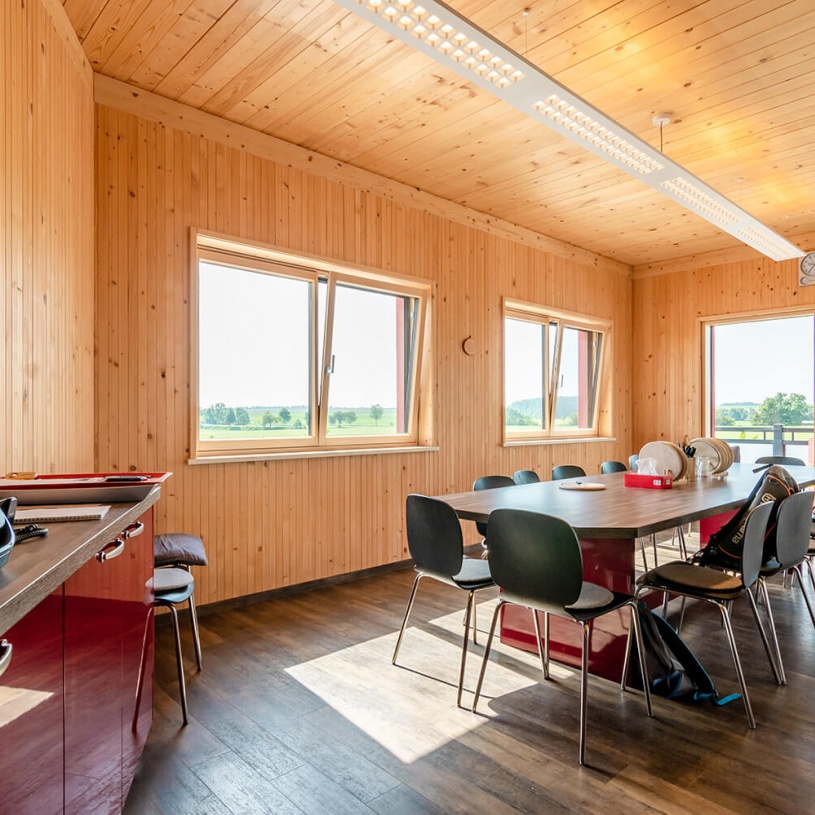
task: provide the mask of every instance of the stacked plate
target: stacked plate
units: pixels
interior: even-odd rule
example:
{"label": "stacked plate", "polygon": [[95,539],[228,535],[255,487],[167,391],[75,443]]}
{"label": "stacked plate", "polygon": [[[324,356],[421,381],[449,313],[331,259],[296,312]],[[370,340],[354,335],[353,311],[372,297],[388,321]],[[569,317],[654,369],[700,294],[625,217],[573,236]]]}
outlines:
{"label": "stacked plate", "polygon": [[733,463],[733,452],[731,447],[725,442],[719,439],[710,437],[695,438],[689,442],[690,446],[697,448],[695,454],[697,457],[704,456],[710,459],[713,474],[720,474],[726,472]]}
{"label": "stacked plate", "polygon": [[663,475],[668,471],[672,473],[674,480],[682,478],[687,474],[688,460],[681,448],[672,442],[662,441],[653,441],[643,446],[639,453],[639,459],[649,458],[654,459],[656,463],[657,474]]}

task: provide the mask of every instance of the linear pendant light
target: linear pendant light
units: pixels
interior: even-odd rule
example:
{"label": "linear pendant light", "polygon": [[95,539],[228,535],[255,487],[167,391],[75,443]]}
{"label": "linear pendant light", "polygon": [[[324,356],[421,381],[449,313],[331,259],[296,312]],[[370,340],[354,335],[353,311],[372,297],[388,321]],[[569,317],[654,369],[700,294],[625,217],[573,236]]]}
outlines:
{"label": "linear pendant light", "polygon": [[414,2],[410,0],[334,0],[339,4],[510,104],[531,118],[544,124],[621,169],[775,261],[801,257],[805,253],[689,172],[500,42],[441,2]]}

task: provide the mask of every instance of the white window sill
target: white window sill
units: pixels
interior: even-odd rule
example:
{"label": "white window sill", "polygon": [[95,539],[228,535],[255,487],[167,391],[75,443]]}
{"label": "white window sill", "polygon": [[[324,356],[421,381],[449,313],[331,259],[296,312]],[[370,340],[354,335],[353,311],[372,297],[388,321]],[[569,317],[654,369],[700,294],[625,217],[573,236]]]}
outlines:
{"label": "white window sill", "polygon": [[440,448],[436,446],[410,446],[406,447],[370,448],[348,448],[340,450],[292,450],[276,452],[245,454],[229,454],[204,456],[187,460],[188,465],[201,465],[275,460],[308,459],[349,456],[438,452]]}
{"label": "white window sill", "polygon": [[605,443],[618,441],[615,437],[576,437],[572,438],[554,438],[536,439],[508,440],[504,442],[502,446],[506,447],[523,446],[537,446],[571,444],[594,443]]}

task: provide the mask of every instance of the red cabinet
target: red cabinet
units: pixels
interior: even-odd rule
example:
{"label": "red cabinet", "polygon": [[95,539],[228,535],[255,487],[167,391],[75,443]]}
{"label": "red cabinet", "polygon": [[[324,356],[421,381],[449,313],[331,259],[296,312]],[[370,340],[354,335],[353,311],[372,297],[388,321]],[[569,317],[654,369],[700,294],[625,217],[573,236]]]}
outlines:
{"label": "red cabinet", "polygon": [[121,811],[152,720],[153,610],[152,575],[153,570],[152,510],[106,545],[64,584],[65,746],[65,812],[71,815],[106,815]]}
{"label": "red cabinet", "polygon": [[24,815],[54,815],[63,811],[63,658],[62,649],[63,619],[62,592],[61,588],[41,602],[19,622],[7,631],[2,638],[12,645],[10,658],[0,681],[0,811]]}

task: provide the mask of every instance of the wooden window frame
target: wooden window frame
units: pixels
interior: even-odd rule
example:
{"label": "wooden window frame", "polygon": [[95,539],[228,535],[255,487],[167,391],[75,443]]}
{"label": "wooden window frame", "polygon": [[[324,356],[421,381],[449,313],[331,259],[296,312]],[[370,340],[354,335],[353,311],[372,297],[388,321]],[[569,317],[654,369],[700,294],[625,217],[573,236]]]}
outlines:
{"label": "wooden window frame", "polygon": [[[506,339],[505,325],[508,318],[537,323],[547,327],[544,355],[545,370],[540,373],[543,381],[544,427],[523,431],[508,432],[506,422],[507,403],[506,394],[506,368],[502,371],[502,419],[504,444],[540,441],[555,441],[593,439],[601,437],[601,416],[609,413],[611,386],[607,379],[607,373],[610,369],[612,325],[610,321],[527,302],[505,299],[503,303],[503,315],[502,330],[504,338],[503,359],[506,367]],[[558,383],[562,357],[563,333],[566,328],[592,332],[601,335],[601,344],[594,397],[595,399],[592,427],[557,429],[554,419],[557,407]],[[550,349],[554,358],[550,377],[548,376]],[[610,435],[610,428],[604,428],[604,435]],[[555,337],[550,336],[554,325]],[[554,349],[549,348],[553,342]]]}
{"label": "wooden window frame", "polygon": [[[193,462],[219,459],[253,459],[294,455],[332,455],[363,452],[391,451],[432,446],[432,407],[430,373],[430,329],[433,286],[430,281],[347,264],[317,256],[297,254],[283,249],[193,229],[191,235],[190,448]],[[307,436],[276,439],[200,439],[199,356],[199,266],[203,261],[308,281],[313,285],[311,324],[312,368],[309,385],[311,427]],[[360,435],[333,437],[329,434],[328,412],[336,286],[353,286],[370,291],[415,298],[418,310],[413,322],[415,351],[405,389],[410,398],[407,414],[407,432],[385,435]],[[318,287],[321,283],[326,285],[324,339],[321,359],[318,313],[319,305]]]}

